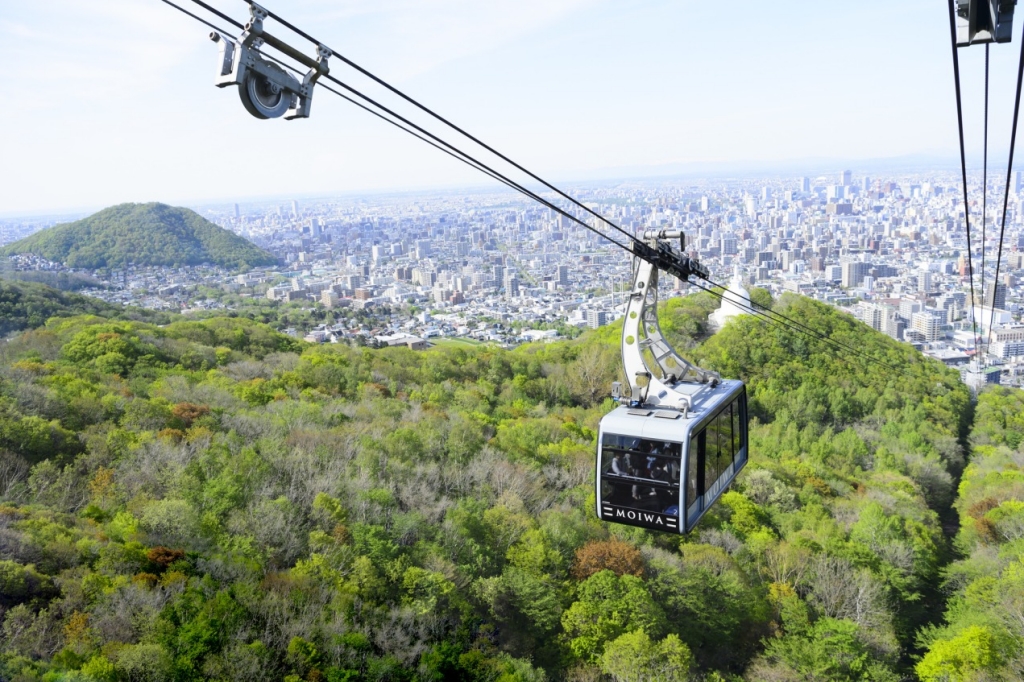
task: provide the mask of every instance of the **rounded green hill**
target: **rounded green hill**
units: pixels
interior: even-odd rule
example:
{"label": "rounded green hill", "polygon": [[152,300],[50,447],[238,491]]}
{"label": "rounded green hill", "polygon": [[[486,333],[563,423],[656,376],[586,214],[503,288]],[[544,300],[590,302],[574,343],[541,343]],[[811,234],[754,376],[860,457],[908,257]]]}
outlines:
{"label": "rounded green hill", "polygon": [[210,222],[191,210],[158,203],[135,204],[127,203],[107,208],[81,220],[48,228],[5,247],[0,253],[7,256],[30,253],[70,267],[90,269],[125,266],[129,263],[142,266],[175,266],[211,264],[231,269],[244,269],[277,263],[274,256],[241,237]]}

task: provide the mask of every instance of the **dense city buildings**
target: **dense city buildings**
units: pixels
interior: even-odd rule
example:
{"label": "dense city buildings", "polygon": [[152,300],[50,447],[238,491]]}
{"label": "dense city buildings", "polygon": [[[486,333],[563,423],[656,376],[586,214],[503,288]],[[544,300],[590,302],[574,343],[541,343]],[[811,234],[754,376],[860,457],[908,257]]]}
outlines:
{"label": "dense city buildings", "polygon": [[[388,314],[371,328],[348,321],[291,331],[315,341],[332,342],[363,334],[381,344],[452,338],[513,344],[609,323],[621,316],[631,275],[628,253],[560,214],[507,192],[455,192],[228,204],[197,209],[206,217],[277,255],[280,265],[240,274],[209,268],[137,268],[85,273],[99,284],[87,292],[110,301],[184,310],[231,306],[210,291],[232,292],[244,298],[303,305],[337,314],[387,309]],[[776,297],[791,291],[840,307],[868,325],[955,367],[980,357],[1000,370],[983,372],[986,379],[1018,384],[1024,372],[1024,325],[1020,323],[1024,238],[1021,175],[1013,177],[1005,234],[999,232],[1002,185],[990,181],[986,234],[981,236],[981,186],[969,189],[973,255],[968,259],[962,192],[957,174],[937,172],[887,178],[838,169],[832,175],[754,180],[622,182],[570,188],[581,201],[631,235],[658,228],[680,228],[686,235],[686,250],[710,267],[713,282],[766,288]],[[0,222],[0,239],[11,242],[47,220]],[[26,255],[5,266],[20,269],[62,269]],[[662,298],[691,291],[673,278],[664,278]],[[615,227],[581,215],[587,224],[622,241]],[[1004,249],[996,281],[996,257],[1001,237]]]}

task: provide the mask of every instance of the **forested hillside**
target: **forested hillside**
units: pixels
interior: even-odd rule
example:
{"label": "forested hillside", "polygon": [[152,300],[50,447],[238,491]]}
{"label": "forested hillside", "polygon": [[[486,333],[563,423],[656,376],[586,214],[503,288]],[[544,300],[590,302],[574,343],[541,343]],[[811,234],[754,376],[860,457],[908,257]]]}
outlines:
{"label": "forested hillside", "polygon": [[126,266],[132,264],[143,266],[173,266],[213,264],[232,269],[243,269],[276,263],[276,258],[245,239],[208,221],[189,209],[173,207],[158,203],[122,204],[110,207],[81,220],[47,228],[0,249],[0,256],[29,253],[75,268],[91,269]]}
{"label": "forested hillside", "polygon": [[[0,350],[0,678],[19,680],[637,680],[897,680],[927,670],[939,643],[976,636],[973,623],[942,628],[941,569],[953,556],[939,521],[954,500],[971,414],[969,396],[955,374],[834,310],[804,299],[784,298],[775,306],[899,369],[848,357],[746,317],[704,341],[712,297],[701,295],[667,302],[663,325],[706,366],[749,381],[752,410],[751,460],[740,481],[688,537],[603,524],[593,516],[594,433],[618,367],[617,328],[608,327],[571,342],[502,349],[374,350],[300,344],[259,324],[233,318],[174,323],[164,327],[83,316],[56,320],[19,336]],[[980,530],[965,523],[959,544],[984,543],[983,570],[995,572],[992,548],[1012,527],[1012,511],[999,495],[993,493]],[[993,442],[1019,441],[1024,430],[1004,425],[984,432]],[[985,577],[975,567],[945,579],[973,596],[968,580]],[[1004,635],[993,623],[981,624],[995,643]],[[970,464],[963,486],[980,476]]]}
{"label": "forested hillside", "polygon": [[955,543],[963,558],[944,570],[945,589],[951,594],[943,625],[923,630],[919,639],[928,652],[915,668],[921,679],[929,682],[947,680],[1024,679],[1024,471],[1024,452],[1020,449],[1024,438],[1024,392],[1015,389],[993,388],[979,396],[975,422],[971,436],[972,458],[963,475],[956,504],[962,524]]}
{"label": "forested hillside", "polygon": [[64,292],[39,283],[0,279],[0,337],[22,330],[42,326],[50,317],[90,314],[107,318],[130,319],[160,323],[169,321],[168,314],[142,309],[109,304],[96,298]]}

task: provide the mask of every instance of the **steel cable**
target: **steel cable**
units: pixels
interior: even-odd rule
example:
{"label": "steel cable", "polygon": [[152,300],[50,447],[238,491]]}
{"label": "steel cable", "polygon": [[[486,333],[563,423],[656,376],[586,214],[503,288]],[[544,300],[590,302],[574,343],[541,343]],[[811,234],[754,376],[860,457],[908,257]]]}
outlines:
{"label": "steel cable", "polygon": [[965,222],[967,238],[968,272],[970,284],[972,329],[975,341],[975,351],[976,357],[979,350],[980,339],[978,335],[977,322],[975,313],[976,303],[969,212],[967,176],[963,125],[963,120],[958,53],[956,41],[956,34],[954,0],[948,0],[949,20],[951,40],[958,125],[960,158],[962,175]]}
{"label": "steel cable", "polygon": [[988,342],[991,338],[995,308],[994,306],[1003,249],[1008,201],[1013,164],[1022,86],[1024,79],[1024,35],[1022,35],[1014,106],[1006,181],[1004,189],[1004,198],[1000,229],[995,276],[993,282],[993,304],[990,316],[988,336]]}
{"label": "steel cable", "polygon": [[[317,85],[428,144],[498,181],[577,223],[623,249],[632,253],[631,248],[586,223],[540,196],[444,141],[336,78],[328,75],[328,79],[340,85],[359,97],[400,120],[416,130],[410,129],[319,81]],[[160,0],[228,37],[235,39],[230,33],[200,18],[169,0]],[[239,23],[214,9],[200,0],[191,1],[224,18],[235,26],[242,27]],[[262,56],[298,74],[303,75],[299,69],[261,51]],[[424,135],[434,138],[439,144],[427,139]]]}
{"label": "steel cable", "polygon": [[[982,297],[982,315],[984,309],[986,293],[985,287],[986,273],[986,250],[987,196],[987,164],[989,109],[989,43],[985,43],[984,95],[983,151],[982,213],[981,246],[981,270],[980,285]],[[981,348],[976,348],[977,352],[982,355],[982,362],[986,360]]]}

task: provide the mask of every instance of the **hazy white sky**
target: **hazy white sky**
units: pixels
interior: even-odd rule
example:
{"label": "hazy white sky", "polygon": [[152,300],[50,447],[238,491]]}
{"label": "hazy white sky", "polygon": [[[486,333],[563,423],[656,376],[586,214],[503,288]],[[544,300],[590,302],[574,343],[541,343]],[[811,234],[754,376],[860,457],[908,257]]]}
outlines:
{"label": "hazy white sky", "polygon": [[[957,138],[946,5],[932,0],[869,0],[712,3],[690,0],[269,0],[264,4],[543,175],[564,180],[698,162],[788,161],[811,158],[852,160],[919,154],[955,156]],[[212,86],[216,50],[204,27],[157,0],[36,0],[4,3],[0,17],[0,91],[8,96],[0,120],[0,214],[96,208],[123,201],[194,202],[298,194],[479,184],[481,178],[458,163],[323,91],[315,96],[311,120],[259,122],[244,111],[234,90]],[[1004,164],[1020,36],[1021,10],[1013,44],[992,47],[991,152]],[[969,149],[980,149],[983,47],[961,51]],[[242,0],[213,0],[212,4],[244,22],[248,10]],[[367,83],[337,63],[332,73],[361,87]]]}

